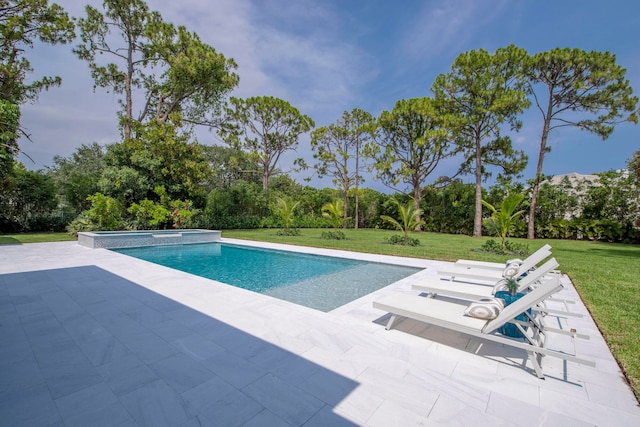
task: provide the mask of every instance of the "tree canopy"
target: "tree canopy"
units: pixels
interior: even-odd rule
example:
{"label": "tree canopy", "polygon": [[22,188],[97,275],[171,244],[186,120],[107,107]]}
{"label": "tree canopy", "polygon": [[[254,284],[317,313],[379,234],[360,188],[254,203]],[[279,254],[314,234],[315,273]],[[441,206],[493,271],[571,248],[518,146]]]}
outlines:
{"label": "tree canopy", "polygon": [[499,167],[504,175],[512,175],[521,172],[526,165],[526,157],[524,153],[513,149],[510,138],[501,134],[504,123],[510,125],[514,131],[522,126],[517,116],[530,105],[526,92],[523,67],[527,60],[527,52],[511,44],[510,46],[498,49],[492,54],[482,49],[469,51],[461,54],[457,57],[449,73],[438,75],[432,87],[436,99],[448,113],[455,117],[456,123],[457,150],[465,159],[460,169],[461,174],[473,173],[475,177],[476,193],[474,228],[473,236],[481,237],[482,223],[482,181],[491,175],[488,166]]}
{"label": "tree canopy", "polygon": [[229,105],[225,107],[225,120],[219,132],[220,136],[230,145],[247,151],[252,159],[261,166],[263,189],[267,193],[269,178],[275,171],[279,160],[284,152],[297,149],[299,135],[310,131],[315,125],[314,121],[287,102],[281,99],[269,96],[261,96],[244,99],[232,97]]}
{"label": "tree canopy", "polygon": [[[218,125],[217,119],[225,96],[238,84],[239,78],[233,71],[237,66],[233,60],[226,58],[212,47],[202,42],[199,37],[182,26],[177,27],[164,21],[158,12],[150,10],[144,0],[104,0],[104,13],[91,6],[86,6],[86,16],[78,21],[82,42],[73,50],[79,58],[88,62],[95,87],[109,88],[119,94],[124,93],[123,112],[121,116],[124,139],[131,139],[133,122],[153,118],[166,122],[173,113],[180,113],[184,120],[191,124]],[[138,116],[134,119],[134,93],[135,89],[145,89],[145,103],[139,110]],[[103,63],[96,60],[98,54],[106,54],[115,62]],[[121,38],[114,42],[115,34]]]}
{"label": "tree canopy", "polygon": [[[373,159],[378,178],[389,187],[411,195],[416,209],[419,209],[422,198],[422,189],[426,180],[439,164],[440,160],[452,154],[451,147],[453,136],[449,115],[440,111],[432,98],[416,98],[397,101],[392,111],[384,111],[378,119],[377,124],[379,133],[375,145],[370,145],[368,150]],[[397,187],[401,183],[407,184],[409,191]]]}
{"label": "tree canopy", "polygon": [[[349,112],[345,111],[340,119],[335,123],[314,130],[311,135],[311,147],[314,152],[313,157],[319,161],[314,166],[319,176],[332,175],[334,183],[338,185],[343,194],[343,218],[348,218],[348,194],[351,187],[356,186],[356,202],[358,198],[357,190],[358,185],[362,180],[359,169],[359,161],[362,147],[367,143],[371,142],[375,131],[375,122],[370,113],[357,108]],[[358,209],[356,204],[355,216],[358,217]],[[343,227],[347,226],[346,220]]]}
{"label": "tree canopy", "polygon": [[20,105],[28,101],[36,101],[40,93],[61,84],[62,80],[57,76],[45,76],[38,79],[32,79],[27,83],[28,76],[34,71],[25,53],[37,41],[48,44],[69,43],[75,36],[75,26],[65,11],[57,4],[49,5],[47,0],[0,0],[0,179],[6,177],[12,169],[13,158],[20,152],[18,140],[21,135],[28,137],[27,133],[20,127]]}
{"label": "tree canopy", "polygon": [[535,239],[535,213],[545,154],[549,152],[548,137],[550,132],[566,127],[575,127],[600,136],[604,141],[613,131],[615,126],[622,121],[638,123],[637,108],[638,98],[634,96],[630,83],[625,76],[626,70],[616,64],[616,56],[608,52],[587,52],[579,49],[558,48],[536,54],[525,68],[529,78],[529,90],[543,119],[537,166],[532,189],[528,226],[528,238]]}

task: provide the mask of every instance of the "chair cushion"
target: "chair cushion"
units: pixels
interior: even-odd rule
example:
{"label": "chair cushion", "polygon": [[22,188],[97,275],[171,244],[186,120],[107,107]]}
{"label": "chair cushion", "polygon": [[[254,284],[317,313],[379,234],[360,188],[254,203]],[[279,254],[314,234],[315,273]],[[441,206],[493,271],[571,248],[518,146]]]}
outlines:
{"label": "chair cushion", "polygon": [[508,290],[507,283],[507,279],[499,279],[495,284],[492,291],[492,295],[494,295],[499,291],[504,291]]}
{"label": "chair cushion", "polygon": [[521,263],[517,262],[510,262],[512,263],[508,263],[503,271],[502,277],[509,278],[515,277],[518,274]]}
{"label": "chair cushion", "polygon": [[499,315],[501,310],[504,308],[504,304],[503,300],[496,298],[482,298],[471,303],[463,313],[468,316],[486,320],[494,319]]}

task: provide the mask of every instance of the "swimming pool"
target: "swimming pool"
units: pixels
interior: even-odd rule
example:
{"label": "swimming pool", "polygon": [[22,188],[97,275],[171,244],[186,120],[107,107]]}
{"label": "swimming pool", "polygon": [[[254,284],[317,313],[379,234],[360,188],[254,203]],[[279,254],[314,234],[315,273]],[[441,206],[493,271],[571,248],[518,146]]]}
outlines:
{"label": "swimming pool", "polygon": [[293,252],[242,246],[224,243],[195,244],[113,249],[113,251],[252,291],[257,292],[327,312],[374,291],[418,272],[420,268]]}

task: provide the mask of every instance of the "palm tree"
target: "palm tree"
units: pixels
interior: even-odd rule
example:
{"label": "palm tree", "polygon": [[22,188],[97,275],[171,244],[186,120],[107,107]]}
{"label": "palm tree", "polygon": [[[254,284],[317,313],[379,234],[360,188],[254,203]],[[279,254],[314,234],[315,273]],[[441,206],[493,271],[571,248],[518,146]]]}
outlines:
{"label": "palm tree", "polygon": [[298,201],[292,204],[287,199],[283,198],[277,198],[276,201],[275,206],[271,207],[274,213],[280,220],[282,229],[287,231],[293,226],[295,210],[300,202]]}
{"label": "palm tree", "polygon": [[488,218],[483,219],[483,224],[487,229],[490,234],[500,236],[503,250],[504,249],[507,236],[512,232],[517,222],[518,217],[526,211],[524,210],[515,211],[523,200],[524,200],[525,196],[521,194],[511,194],[503,200],[499,211],[492,205],[484,200],[481,201],[484,206],[492,212],[492,216]]}
{"label": "palm tree", "polygon": [[346,223],[351,217],[344,217],[344,202],[340,199],[336,199],[334,203],[328,202],[322,206],[322,216],[328,219],[336,231]]}
{"label": "palm tree", "polygon": [[409,240],[408,232],[414,230],[421,225],[426,224],[424,220],[420,219],[423,213],[423,210],[415,207],[414,201],[410,198],[404,206],[397,199],[393,198],[392,201],[397,205],[400,218],[400,222],[386,215],[381,215],[380,218],[392,224],[397,229],[404,233],[403,241],[406,246]]}

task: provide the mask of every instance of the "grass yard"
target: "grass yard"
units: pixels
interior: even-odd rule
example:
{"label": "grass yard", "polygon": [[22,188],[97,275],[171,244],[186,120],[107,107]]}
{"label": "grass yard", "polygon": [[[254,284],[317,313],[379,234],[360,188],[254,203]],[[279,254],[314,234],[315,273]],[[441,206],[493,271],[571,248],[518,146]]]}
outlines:
{"label": "grass yard", "polygon": [[[549,243],[562,271],[569,275],[608,343],[613,353],[625,372],[636,395],[640,400],[640,282],[640,246],[594,242],[559,240],[542,240],[510,239],[529,246],[531,253],[545,243]],[[227,230],[222,233],[223,237],[356,251],[362,252],[454,261],[460,258],[502,262],[506,257],[474,251],[489,238],[476,239],[468,236],[431,233],[413,233],[412,237],[420,239],[422,246],[416,247],[395,246],[385,243],[385,239],[399,233],[385,230],[344,230],[348,240],[324,240],[319,237],[324,229],[303,229],[301,236],[279,236],[271,229]],[[35,233],[28,234],[0,235],[0,244],[14,244],[77,240],[65,233]]]}
{"label": "grass yard", "polygon": [[70,235],[67,233],[61,232],[59,233],[32,233],[10,234],[0,234],[0,244],[13,244],[36,243],[44,242],[67,241],[73,241],[78,239]]}

